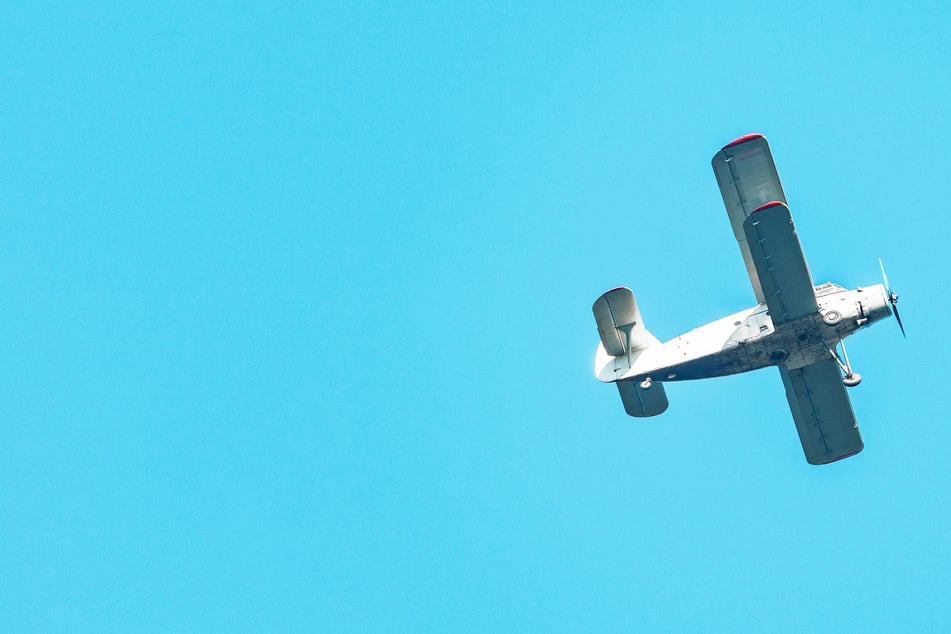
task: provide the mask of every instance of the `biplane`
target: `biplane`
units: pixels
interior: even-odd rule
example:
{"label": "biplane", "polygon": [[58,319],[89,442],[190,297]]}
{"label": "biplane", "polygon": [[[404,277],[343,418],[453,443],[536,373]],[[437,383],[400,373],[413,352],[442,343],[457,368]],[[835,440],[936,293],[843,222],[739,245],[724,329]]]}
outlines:
{"label": "biplane", "polygon": [[864,446],[846,388],[858,385],[862,377],[852,369],[843,340],[861,329],[893,315],[905,335],[897,307],[898,297],[891,289],[879,259],[884,283],[850,290],[831,282],[814,285],[766,138],[760,134],[746,134],[723,147],[712,159],[713,170],[758,304],[695,329],[663,343],[647,330],[633,292],[625,286],[609,290],[594,301],[593,310],[601,341],[596,351],[595,374],[600,381],[616,383],[626,413],[637,418],[662,414],[669,405],[663,383],[723,376],[777,366],[805,456],[810,464],[827,464],[859,453]]}

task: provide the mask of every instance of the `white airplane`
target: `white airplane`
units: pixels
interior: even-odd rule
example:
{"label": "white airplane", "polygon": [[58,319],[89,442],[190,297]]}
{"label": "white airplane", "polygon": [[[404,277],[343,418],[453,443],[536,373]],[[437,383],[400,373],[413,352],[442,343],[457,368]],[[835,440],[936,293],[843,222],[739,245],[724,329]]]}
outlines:
{"label": "white airplane", "polygon": [[846,337],[893,314],[905,335],[897,308],[898,296],[891,291],[880,259],[884,284],[848,290],[831,282],[815,286],[806,262],[766,138],[760,134],[746,134],[725,146],[712,158],[713,169],[758,302],[756,306],[722,318],[661,344],[645,327],[632,291],[624,286],[610,290],[596,300],[593,309],[601,341],[596,351],[595,374],[600,381],[617,384],[626,413],[637,418],[659,415],[669,407],[663,383],[729,375],[777,365],[806,458],[810,464],[825,464],[857,454],[864,446],[846,389],[858,384],[862,377],[852,370],[843,342]]}

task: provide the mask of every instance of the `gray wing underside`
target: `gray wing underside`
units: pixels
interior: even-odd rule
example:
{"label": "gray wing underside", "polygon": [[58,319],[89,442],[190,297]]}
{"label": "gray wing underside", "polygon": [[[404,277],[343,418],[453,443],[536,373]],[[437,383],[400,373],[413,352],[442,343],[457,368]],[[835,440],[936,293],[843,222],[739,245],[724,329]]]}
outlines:
{"label": "gray wing underside", "polygon": [[811,274],[805,259],[788,207],[783,202],[772,202],[754,210],[745,220],[743,226],[751,259],[756,272],[763,296],[774,325],[789,321],[819,312]]}
{"label": "gray wing underside", "polygon": [[713,157],[712,164],[735,237],[738,242],[758,303],[764,303],[765,297],[747,240],[743,226],[745,219],[751,212],[764,204],[772,201],[787,202],[766,138],[761,135],[748,135],[737,140],[723,148]]}
{"label": "gray wing underside", "polygon": [[[713,157],[712,164],[733,231],[741,251],[757,301],[767,305],[774,324],[792,320],[818,311],[812,279],[806,262],[767,140],[758,133],[739,138],[726,146]],[[788,401],[807,461],[812,464],[825,464],[859,453],[864,446],[846,389],[835,361],[831,359],[793,370],[779,366]]]}
{"label": "gray wing underside", "polygon": [[824,464],[848,457],[861,451],[864,445],[846,389],[841,380],[841,376],[835,361],[830,359],[793,370],[779,366],[789,404],[807,461],[811,464]]}

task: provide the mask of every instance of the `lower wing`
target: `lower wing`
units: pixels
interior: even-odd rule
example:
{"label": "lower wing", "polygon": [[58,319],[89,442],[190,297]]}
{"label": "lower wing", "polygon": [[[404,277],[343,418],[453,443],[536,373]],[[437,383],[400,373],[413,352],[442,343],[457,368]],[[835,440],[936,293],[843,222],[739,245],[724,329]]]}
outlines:
{"label": "lower wing", "polygon": [[765,300],[774,325],[816,313],[818,309],[812,277],[807,265],[789,209],[783,202],[775,201],[767,203],[752,211],[743,224],[749,250]]}
{"label": "lower wing", "polygon": [[807,461],[811,464],[825,464],[851,456],[860,452],[864,446],[846,389],[842,382],[840,370],[832,358],[817,363],[792,370],[780,365],[780,370],[790,407]]}

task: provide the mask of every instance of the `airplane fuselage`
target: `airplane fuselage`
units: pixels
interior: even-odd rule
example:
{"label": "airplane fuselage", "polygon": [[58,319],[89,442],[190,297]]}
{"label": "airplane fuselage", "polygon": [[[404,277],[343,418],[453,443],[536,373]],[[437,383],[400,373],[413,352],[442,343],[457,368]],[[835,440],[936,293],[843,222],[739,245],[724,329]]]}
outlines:
{"label": "airplane fuselage", "polygon": [[836,344],[859,329],[892,315],[884,286],[880,284],[851,290],[829,283],[815,288],[819,312],[775,326],[766,305],[761,304],[714,321],[663,343],[632,354],[629,364],[627,356],[611,357],[600,344],[595,361],[595,372],[600,381],[609,382],[624,379],[636,380],[681,381],[716,377],[750,371],[770,366],[783,365],[790,369],[800,368],[831,357]]}
{"label": "airplane fuselage", "polygon": [[898,295],[891,289],[880,260],[883,284],[850,290],[831,283],[815,286],[766,137],[756,133],[742,136],[720,148],[710,163],[758,305],[722,318],[662,343],[646,326],[632,289],[622,285],[605,292],[591,305],[600,338],[594,368],[598,380],[615,383],[626,414],[639,419],[660,415],[670,406],[663,383],[724,376],[773,366],[777,368],[806,460],[811,464],[827,464],[859,453],[864,445],[847,389],[859,384],[863,377],[852,369],[844,339],[864,327],[893,315],[904,334],[897,307]]}

